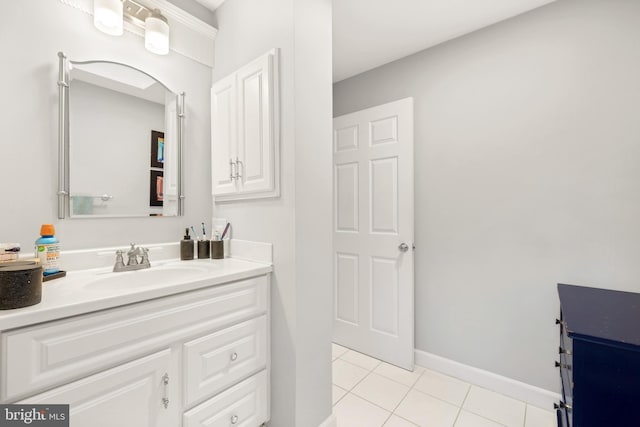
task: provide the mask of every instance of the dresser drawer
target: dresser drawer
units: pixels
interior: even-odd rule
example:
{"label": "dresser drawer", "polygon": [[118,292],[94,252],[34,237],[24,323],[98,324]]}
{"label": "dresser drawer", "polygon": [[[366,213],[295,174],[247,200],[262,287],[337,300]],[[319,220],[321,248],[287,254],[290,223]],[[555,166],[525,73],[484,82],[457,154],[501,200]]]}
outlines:
{"label": "dresser drawer", "polygon": [[191,337],[228,326],[239,321],[265,314],[267,307],[267,276],[259,276],[254,278],[123,307],[71,318],[38,326],[13,330],[2,334],[2,368],[3,388],[0,392],[3,401],[10,401],[44,389],[74,380],[134,358],[181,339],[185,335]]}
{"label": "dresser drawer", "polygon": [[254,376],[236,385],[185,413],[183,417],[183,427],[228,427],[232,426],[251,427],[257,427],[268,420],[267,374],[264,370]]}
{"label": "dresser drawer", "polygon": [[187,406],[221,391],[230,385],[266,367],[267,359],[267,320],[264,315],[205,336],[184,344],[183,352],[186,372],[185,379],[185,402]]}

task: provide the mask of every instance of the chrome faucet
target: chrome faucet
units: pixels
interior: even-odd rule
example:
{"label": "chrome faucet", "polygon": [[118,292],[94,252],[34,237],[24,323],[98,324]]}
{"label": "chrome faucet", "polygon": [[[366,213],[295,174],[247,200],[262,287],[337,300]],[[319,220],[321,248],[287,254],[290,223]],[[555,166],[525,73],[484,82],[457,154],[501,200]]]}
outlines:
{"label": "chrome faucet", "polygon": [[125,266],[123,258],[124,250],[116,250],[116,261],[112,272],[118,272],[138,270],[148,268],[150,268],[150,263],[148,255],[148,248],[140,247],[136,247],[134,243],[130,243],[131,246],[127,253],[128,260]]}

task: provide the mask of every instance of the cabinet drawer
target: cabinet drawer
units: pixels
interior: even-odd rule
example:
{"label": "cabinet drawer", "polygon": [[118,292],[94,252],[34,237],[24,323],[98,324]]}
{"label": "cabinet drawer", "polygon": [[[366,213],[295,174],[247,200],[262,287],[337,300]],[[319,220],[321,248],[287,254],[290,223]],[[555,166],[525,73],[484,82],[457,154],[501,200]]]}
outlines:
{"label": "cabinet drawer", "polygon": [[184,344],[185,376],[185,402],[187,406],[204,398],[215,394],[241,379],[266,367],[267,354],[267,321],[265,315],[258,318],[247,321],[197,339]]}
{"label": "cabinet drawer", "polygon": [[268,280],[265,275],[254,278],[123,307],[71,318],[38,326],[19,329],[2,334],[3,361],[1,377],[5,379],[1,393],[3,402],[28,395],[46,388],[68,382],[121,363],[182,339],[183,336],[193,336],[224,327],[239,321],[266,313]]}
{"label": "cabinet drawer", "polygon": [[228,427],[232,426],[245,427],[256,427],[267,421],[268,415],[267,375],[264,370],[205,402],[184,414],[183,421],[183,427],[198,427],[202,426],[213,427]]}

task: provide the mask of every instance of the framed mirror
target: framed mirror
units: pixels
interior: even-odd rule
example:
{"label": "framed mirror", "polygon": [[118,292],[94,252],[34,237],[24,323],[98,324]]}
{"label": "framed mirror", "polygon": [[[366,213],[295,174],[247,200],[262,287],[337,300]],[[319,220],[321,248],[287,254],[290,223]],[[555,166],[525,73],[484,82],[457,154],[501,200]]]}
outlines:
{"label": "framed mirror", "polygon": [[162,82],[145,72],[125,64],[99,60],[81,62],[68,60],[63,53],[59,53],[59,141],[58,218],[183,216],[183,181],[182,176],[184,101],[184,93],[177,94],[168,89]]}

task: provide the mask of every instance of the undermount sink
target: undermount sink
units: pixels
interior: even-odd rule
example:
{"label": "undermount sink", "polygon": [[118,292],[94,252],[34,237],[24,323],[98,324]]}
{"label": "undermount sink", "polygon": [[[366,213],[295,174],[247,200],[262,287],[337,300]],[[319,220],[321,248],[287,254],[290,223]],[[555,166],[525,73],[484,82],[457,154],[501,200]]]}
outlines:
{"label": "undermount sink", "polygon": [[147,269],[125,272],[111,273],[104,273],[98,277],[87,282],[84,287],[88,289],[102,290],[143,288],[144,287],[159,286],[166,284],[178,283],[203,277],[210,269],[205,266],[189,265],[173,265],[169,266],[152,267]]}

